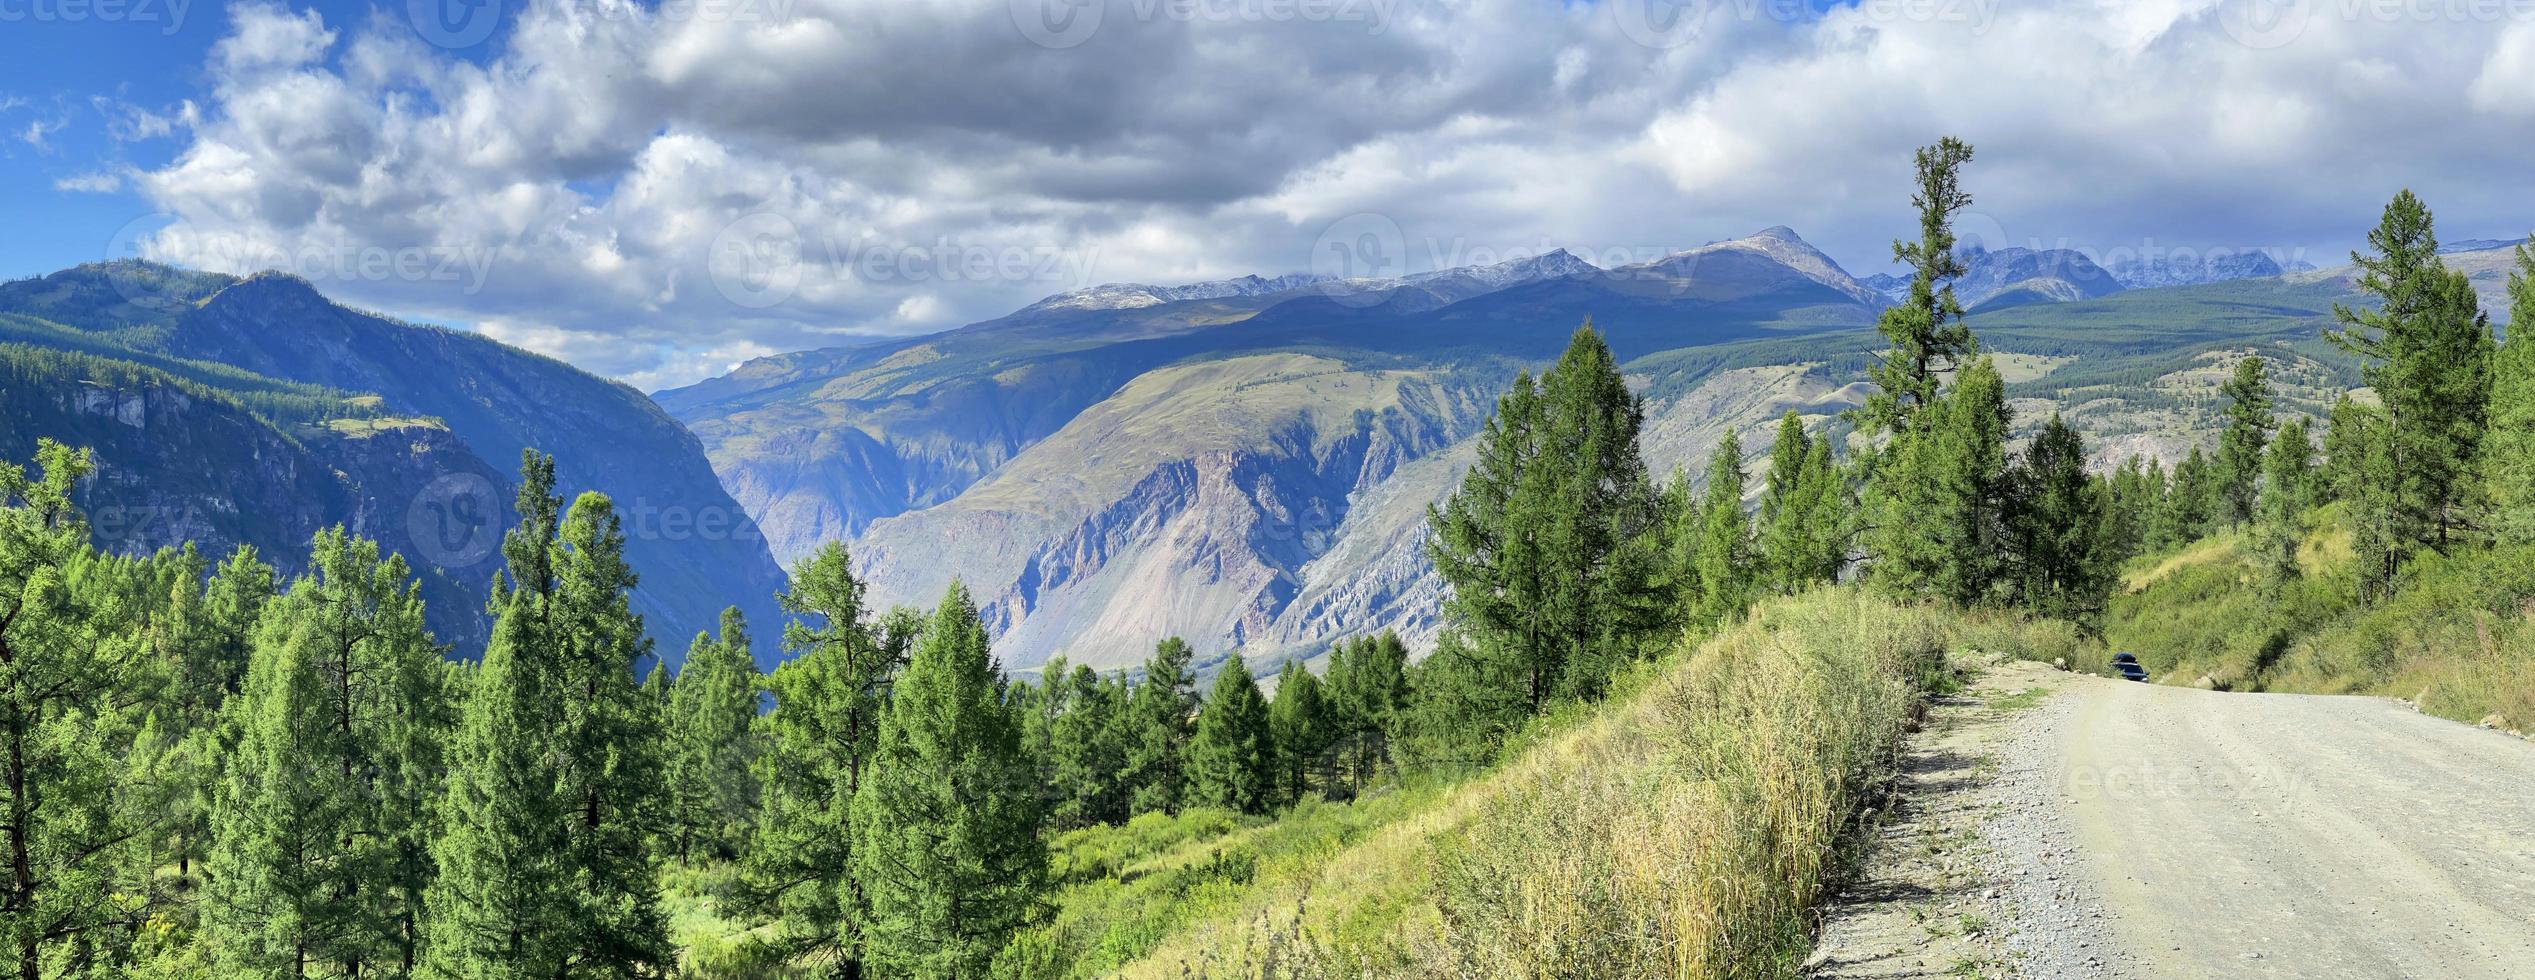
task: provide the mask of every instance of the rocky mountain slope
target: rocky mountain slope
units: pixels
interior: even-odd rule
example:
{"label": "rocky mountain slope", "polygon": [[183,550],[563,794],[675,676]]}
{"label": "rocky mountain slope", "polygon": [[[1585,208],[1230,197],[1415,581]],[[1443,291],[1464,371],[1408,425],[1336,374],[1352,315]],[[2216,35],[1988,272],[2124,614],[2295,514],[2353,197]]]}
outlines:
{"label": "rocky mountain slope", "polygon": [[[1104,667],[1130,666],[1161,635],[1186,635],[1212,659],[1239,647],[1253,663],[1319,653],[1333,637],[1393,627],[1422,645],[1439,625],[1443,589],[1423,558],[1424,511],[1457,484],[1478,427],[1508,378],[1550,360],[1587,317],[1604,333],[1649,401],[1649,461],[1693,474],[1726,431],[1738,431],[1757,470],[1781,413],[1794,409],[1819,431],[1845,434],[1839,412],[1860,402],[1881,295],[1784,227],[1608,271],[1565,259],[1385,280],[1247,279],[1182,287],[1101,286],[942,335],[761,359],[717,380],[655,396],[696,431],[732,494],[759,516],[778,555],[798,554],[831,537],[850,541],[878,602],[931,602],[956,577],[986,602],[1008,663],[1025,669],[1057,653]],[[2231,359],[2258,349],[2319,390],[2352,379],[2347,363],[2314,338],[2346,280],[2243,279],[2181,289],[2129,290],[2076,252],[1980,252],[1973,289],[1984,346],[2001,357],[2027,428],[2063,409],[2095,439],[2101,465],[2134,451],[2171,459],[2215,429],[2205,394]]]}
{"label": "rocky mountain slope", "polygon": [[692,435],[637,391],[476,335],[401,323],[334,305],[303,281],[278,275],[234,278],[118,262],[0,285],[0,340],[20,351],[21,378],[0,399],[11,421],[9,459],[24,459],[38,434],[97,446],[101,475],[89,490],[92,511],[166,516],[129,533],[98,529],[114,546],[138,550],[192,537],[215,549],[250,542],[287,569],[302,557],[310,531],[342,522],[405,554],[430,587],[435,630],[466,654],[481,646],[482,596],[498,561],[520,452],[530,447],[555,454],[562,491],[599,490],[613,497],[624,520],[628,560],[643,579],[634,599],[662,653],[673,659],[730,604],[771,627],[783,578],[749,515],[724,492]]}

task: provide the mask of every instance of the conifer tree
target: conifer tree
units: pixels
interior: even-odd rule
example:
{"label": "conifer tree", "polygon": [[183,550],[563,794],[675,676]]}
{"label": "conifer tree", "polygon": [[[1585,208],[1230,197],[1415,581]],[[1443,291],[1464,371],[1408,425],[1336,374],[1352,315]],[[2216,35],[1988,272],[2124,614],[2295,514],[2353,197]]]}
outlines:
{"label": "conifer tree", "polygon": [[2096,483],[2087,476],[2082,438],[2055,413],[2035,438],[2010,475],[2008,521],[2015,562],[2013,573],[2018,603],[2043,615],[2079,622],[2092,621],[2109,596],[2112,568],[2105,558],[2101,520],[2105,506]]}
{"label": "conifer tree", "polygon": [[1348,777],[1350,792],[1358,788],[1390,759],[1389,743],[1402,728],[1410,696],[1406,648],[1395,633],[1387,630],[1378,636],[1343,639],[1334,644],[1327,670],[1324,699],[1330,704],[1334,740]]}
{"label": "conifer tree", "polygon": [[1532,714],[1524,676],[1515,662],[1480,655],[1471,641],[1449,628],[1439,635],[1434,652],[1414,667],[1407,701],[1390,744],[1401,767],[1407,770],[1466,771],[1491,761],[1507,735]]}
{"label": "conifer tree", "polygon": [[868,892],[870,909],[866,940],[875,975],[929,979],[986,977],[991,959],[1022,922],[1045,878],[1046,853],[1038,835],[1041,816],[1032,763],[1021,750],[1019,722],[1001,701],[997,673],[983,625],[964,587],[954,585],[936,611],[902,674],[895,680],[866,784],[853,800],[857,877]]}
{"label": "conifer tree", "polygon": [[551,643],[556,644],[560,716],[554,729],[560,799],[570,808],[564,857],[573,874],[575,900],[568,912],[569,965],[574,971],[606,976],[652,975],[673,962],[664,915],[658,904],[658,870],[650,839],[666,823],[669,800],[662,777],[658,713],[644,704],[635,671],[651,653],[640,620],[629,605],[636,578],[623,557],[624,535],[612,502],[604,495],[586,491],[571,505],[558,528],[557,587],[549,607]]}
{"label": "conifer tree", "polygon": [[870,902],[854,867],[853,807],[869,775],[892,678],[905,662],[915,628],[904,614],[873,623],[845,546],[831,541],[793,567],[790,590],[778,599],[794,620],[785,629],[784,644],[793,657],[769,678],[775,704],[763,721],[763,751],[756,764],[763,793],[762,817],[742,863],[750,908],[777,922],[784,948],[795,957],[829,962],[839,980],[855,980],[866,975],[863,933]]}
{"label": "conifer tree", "polygon": [[2483,447],[2483,474],[2490,490],[2495,538],[2506,544],[2535,544],[2535,244],[2521,244],[2515,251],[2517,267],[2508,282],[2511,310],[2507,339],[2494,359],[2488,430]]}
{"label": "conifer tree", "polygon": [[1901,433],[1912,427],[1912,418],[1938,397],[1940,375],[1966,362],[1978,349],[1951,284],[1967,270],[1957,252],[1952,218],[1972,204],[1972,196],[1960,187],[1960,170],[1973,157],[1973,147],[1951,136],[1916,151],[1914,201],[1920,224],[1918,241],[1894,243],[1894,260],[1912,270],[1908,295],[1878,316],[1877,327],[1890,346],[1870,375],[1877,388],[1859,416],[1869,435]]}
{"label": "conifer tree", "polygon": [[1831,457],[1830,437],[1809,438],[1800,419],[1791,409],[1781,422],[1773,448],[1768,488],[1763,500],[1757,549],[1757,585],[1785,595],[1836,579],[1846,554],[1845,481]]}
{"label": "conifer tree", "polygon": [[2215,519],[2238,528],[2254,519],[2264,459],[2263,451],[2270,437],[2272,402],[2264,361],[2257,355],[2241,359],[2220,391],[2226,402],[2226,427],[2222,433],[2215,462],[2218,511]]}
{"label": "conifer tree", "polygon": [[2200,447],[2194,446],[2174,469],[2166,500],[2164,522],[2169,536],[2167,545],[2176,545],[2198,540],[2215,530],[2218,489],[2217,475]]}
{"label": "conifer tree", "polygon": [[1251,814],[1265,813],[1277,803],[1278,747],[1273,737],[1268,706],[1237,652],[1224,666],[1200,711],[1188,754],[1189,803]]}
{"label": "conifer tree", "polygon": [[1736,614],[1747,604],[1756,585],[1750,524],[1743,508],[1742,495],[1746,480],[1739,437],[1730,430],[1725,433],[1710,458],[1703,498],[1699,504],[1693,558],[1695,592],[1686,598],[1686,622],[1698,625],[1714,625]]}
{"label": "conifer tree", "polygon": [[2312,504],[2312,474],[2314,449],[2302,418],[2293,418],[2283,424],[2265,456],[2264,483],[2254,535],[2256,550],[2264,561],[2275,583],[2299,575],[2297,551],[2303,532],[2302,515]]}
{"label": "conifer tree", "polygon": [[36,980],[84,968],[94,949],[156,904],[152,895],[115,895],[116,869],[128,866],[147,829],[122,797],[122,765],[110,752],[99,726],[112,695],[133,679],[148,648],[128,635],[139,614],[117,595],[84,587],[85,566],[107,563],[88,547],[86,522],[72,501],[72,490],[93,465],[89,454],[46,439],[37,441],[35,477],[14,465],[0,465],[0,848],[6,848],[7,869],[0,880],[0,941],[19,980]]}
{"label": "conifer tree", "polygon": [[257,650],[243,706],[243,736],[232,757],[215,815],[205,924],[223,970],[241,976],[303,977],[329,974],[376,957],[382,924],[365,920],[363,904],[344,899],[372,871],[355,849],[362,818],[354,777],[337,763],[354,757],[358,749],[337,727],[326,675],[333,652],[323,636],[312,588],[300,588],[275,606]]}
{"label": "conifer tree", "polygon": [[1468,655],[1490,661],[1480,673],[1511,676],[1527,713],[1535,713],[1555,699],[1596,697],[1611,672],[1641,653],[1678,619],[1678,593],[1665,582],[1664,510],[1637,445],[1644,407],[1620,376],[1610,350],[1589,323],[1578,330],[1558,363],[1538,381],[1518,378],[1481,434],[1478,459],[1448,502],[1429,511],[1429,554],[1452,591],[1448,611],[1467,641]]}
{"label": "conifer tree", "polygon": [[441,834],[431,850],[439,871],[427,895],[428,921],[425,963],[430,974],[462,980],[558,976],[571,960],[561,935],[572,898],[565,849],[565,810],[553,772],[552,729],[558,688],[545,633],[551,627],[555,533],[561,500],[553,495],[552,458],[526,452],[515,506],[520,520],[503,541],[508,581],[497,579],[490,607],[495,619],[484,656],[469,684],[458,729],[449,749],[450,770],[441,809]]}
{"label": "conifer tree", "polygon": [[665,724],[670,747],[668,781],[674,797],[674,852],[683,861],[702,854],[722,858],[735,857],[755,824],[758,790],[753,769],[757,746],[752,729],[762,689],[744,619],[737,606],[723,611],[717,636],[698,634],[670,692]]}
{"label": "conifer tree", "polygon": [[2006,434],[2010,417],[2000,376],[1985,356],[1965,365],[1953,389],[1923,409],[1913,429],[1898,435],[1875,471],[1876,510],[1871,577],[1881,587],[1897,593],[1935,596],[1966,604],[1984,600],[1999,583],[2005,535],[2002,501]]}
{"label": "conifer tree", "polygon": [[1064,710],[1050,725],[1050,784],[1055,800],[1050,816],[1051,827],[1068,828],[1125,821],[1129,804],[1122,776],[1126,768],[1126,751],[1130,730],[1127,712],[1128,690],[1121,676],[1102,677],[1088,665],[1076,664],[1061,678],[1050,676],[1049,684],[1064,687]]}
{"label": "conifer tree", "polygon": [[2323,474],[2317,488],[2320,502],[2355,499],[2358,489],[2356,482],[2361,478],[2370,426],[2378,421],[2376,409],[2356,402],[2347,392],[2338,397],[2328,415],[2327,429],[2323,447],[2324,457]]}
{"label": "conifer tree", "polygon": [[2374,310],[2335,306],[2336,327],[2327,334],[2335,344],[2365,359],[2364,374],[2383,402],[2385,474],[2394,480],[2387,494],[2362,497],[2389,510],[2362,518],[2385,535],[2385,567],[2395,567],[2417,547],[2445,547],[2453,530],[2465,524],[2471,472],[2484,426],[2490,391],[2491,332],[2468,277],[2447,267],[2439,256],[2431,213],[2408,189],[2395,196],[2368,240],[2375,254],[2353,252],[2360,290],[2382,301]]}
{"label": "conifer tree", "polygon": [[451,751],[452,767],[436,854],[441,872],[428,898],[433,912],[427,955],[436,973],[463,978],[558,975],[649,976],[664,972],[671,959],[650,838],[662,827],[668,802],[660,776],[658,714],[645,704],[633,672],[650,651],[627,598],[635,578],[624,562],[622,528],[607,497],[585,492],[559,520],[551,457],[524,452],[518,523],[504,540],[508,580],[496,584],[494,632]]}
{"label": "conifer tree", "polygon": [[2105,509],[2103,540],[2107,565],[2116,566],[2143,551],[2149,541],[2154,509],[2161,503],[2162,486],[2150,479],[2147,463],[2134,454],[2125,460],[2106,480],[2107,505]]}
{"label": "conifer tree", "polygon": [[1320,679],[1296,661],[1288,660],[1280,670],[1277,690],[1269,711],[1272,743],[1275,747],[1278,775],[1275,797],[1280,802],[1297,802],[1314,789],[1326,785],[1326,764],[1332,738],[1332,721]]}
{"label": "conifer tree", "polygon": [[1131,814],[1177,811],[1185,786],[1186,755],[1197,699],[1190,667],[1194,654],[1182,639],[1171,637],[1161,641],[1143,667],[1143,676],[1132,686],[1127,707],[1130,735],[1125,748],[1124,776]]}

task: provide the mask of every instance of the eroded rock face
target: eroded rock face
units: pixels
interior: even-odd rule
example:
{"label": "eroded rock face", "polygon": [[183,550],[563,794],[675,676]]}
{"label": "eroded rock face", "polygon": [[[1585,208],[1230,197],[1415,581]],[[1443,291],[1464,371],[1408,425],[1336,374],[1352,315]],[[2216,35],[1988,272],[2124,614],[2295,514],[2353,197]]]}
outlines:
{"label": "eroded rock face", "polygon": [[[337,523],[407,557],[422,587],[434,635],[457,649],[479,649],[489,631],[481,611],[483,589],[497,557],[491,549],[450,548],[416,535],[430,523],[410,520],[418,489],[452,475],[490,489],[503,479],[439,424],[412,420],[385,420],[341,428],[301,426],[285,430],[226,401],[200,398],[161,382],[89,380],[71,384],[0,384],[0,413],[14,422],[0,436],[0,458],[19,462],[32,456],[39,435],[91,449],[96,468],[77,493],[96,545],[115,553],[141,555],[191,542],[214,562],[244,544],[288,576],[302,572],[313,534]],[[481,532],[489,542],[498,529]]]}

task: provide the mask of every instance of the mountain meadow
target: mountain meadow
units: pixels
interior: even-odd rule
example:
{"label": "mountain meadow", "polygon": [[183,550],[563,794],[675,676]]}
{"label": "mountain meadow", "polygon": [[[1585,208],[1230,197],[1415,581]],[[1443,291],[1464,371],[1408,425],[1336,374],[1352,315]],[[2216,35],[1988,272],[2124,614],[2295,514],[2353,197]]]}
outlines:
{"label": "mountain meadow", "polygon": [[1786,227],[1615,270],[1563,253],[1378,281],[1303,277],[1081,290],[945,334],[774,356],[654,397],[487,339],[340,307],[300,280],[110,262],[0,286],[0,476],[0,955],[17,978],[1760,978],[1800,976],[1829,896],[1892,801],[1901,752],[1931,706],[1999,655],[2092,670],[2123,649],[2166,684],[2403,696],[2433,714],[2504,729],[2535,723],[2535,345],[2493,325],[2535,322],[2535,244],[2442,251],[2426,204],[2399,193],[2347,268],[2248,260],[2098,266],[2082,254],[1958,242],[1974,151],[1950,138],[1918,152],[1903,275],[1854,278]]}

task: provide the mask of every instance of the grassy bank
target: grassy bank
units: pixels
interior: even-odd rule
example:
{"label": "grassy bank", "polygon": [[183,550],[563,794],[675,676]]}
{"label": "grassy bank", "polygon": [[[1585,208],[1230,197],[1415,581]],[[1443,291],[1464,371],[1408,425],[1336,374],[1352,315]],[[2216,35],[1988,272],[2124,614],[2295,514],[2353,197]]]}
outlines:
{"label": "grassy bank", "polygon": [[2333,507],[2313,514],[2300,550],[2300,578],[2269,582],[2237,534],[2221,534],[2178,551],[2137,561],[2107,612],[2105,635],[2111,646],[2137,653],[2157,681],[2189,684],[2206,675],[2213,685],[2227,689],[2372,694],[2410,698],[2431,714],[2471,723],[2496,714],[2518,728],[2535,722],[2535,626],[2530,626],[2530,602],[2535,602],[2535,549],[2463,547],[2448,555],[2425,553],[2406,567],[2389,598],[2360,605],[2349,535]]}
{"label": "grassy bank", "polygon": [[2046,658],[2075,653],[2073,633],[1892,604],[1843,588],[1770,603],[1724,634],[1647,666],[1608,703],[1547,723],[1495,770],[1453,785],[1412,785],[1345,805],[1308,804],[1269,822],[1199,812],[1068,834],[1055,845],[1064,886],[1050,922],[1017,941],[1004,962],[1015,976],[1232,977],[1789,977],[1811,946],[1811,911],[1862,807],[1884,779],[1927,687],[1950,683],[1944,651],[1971,645]]}

